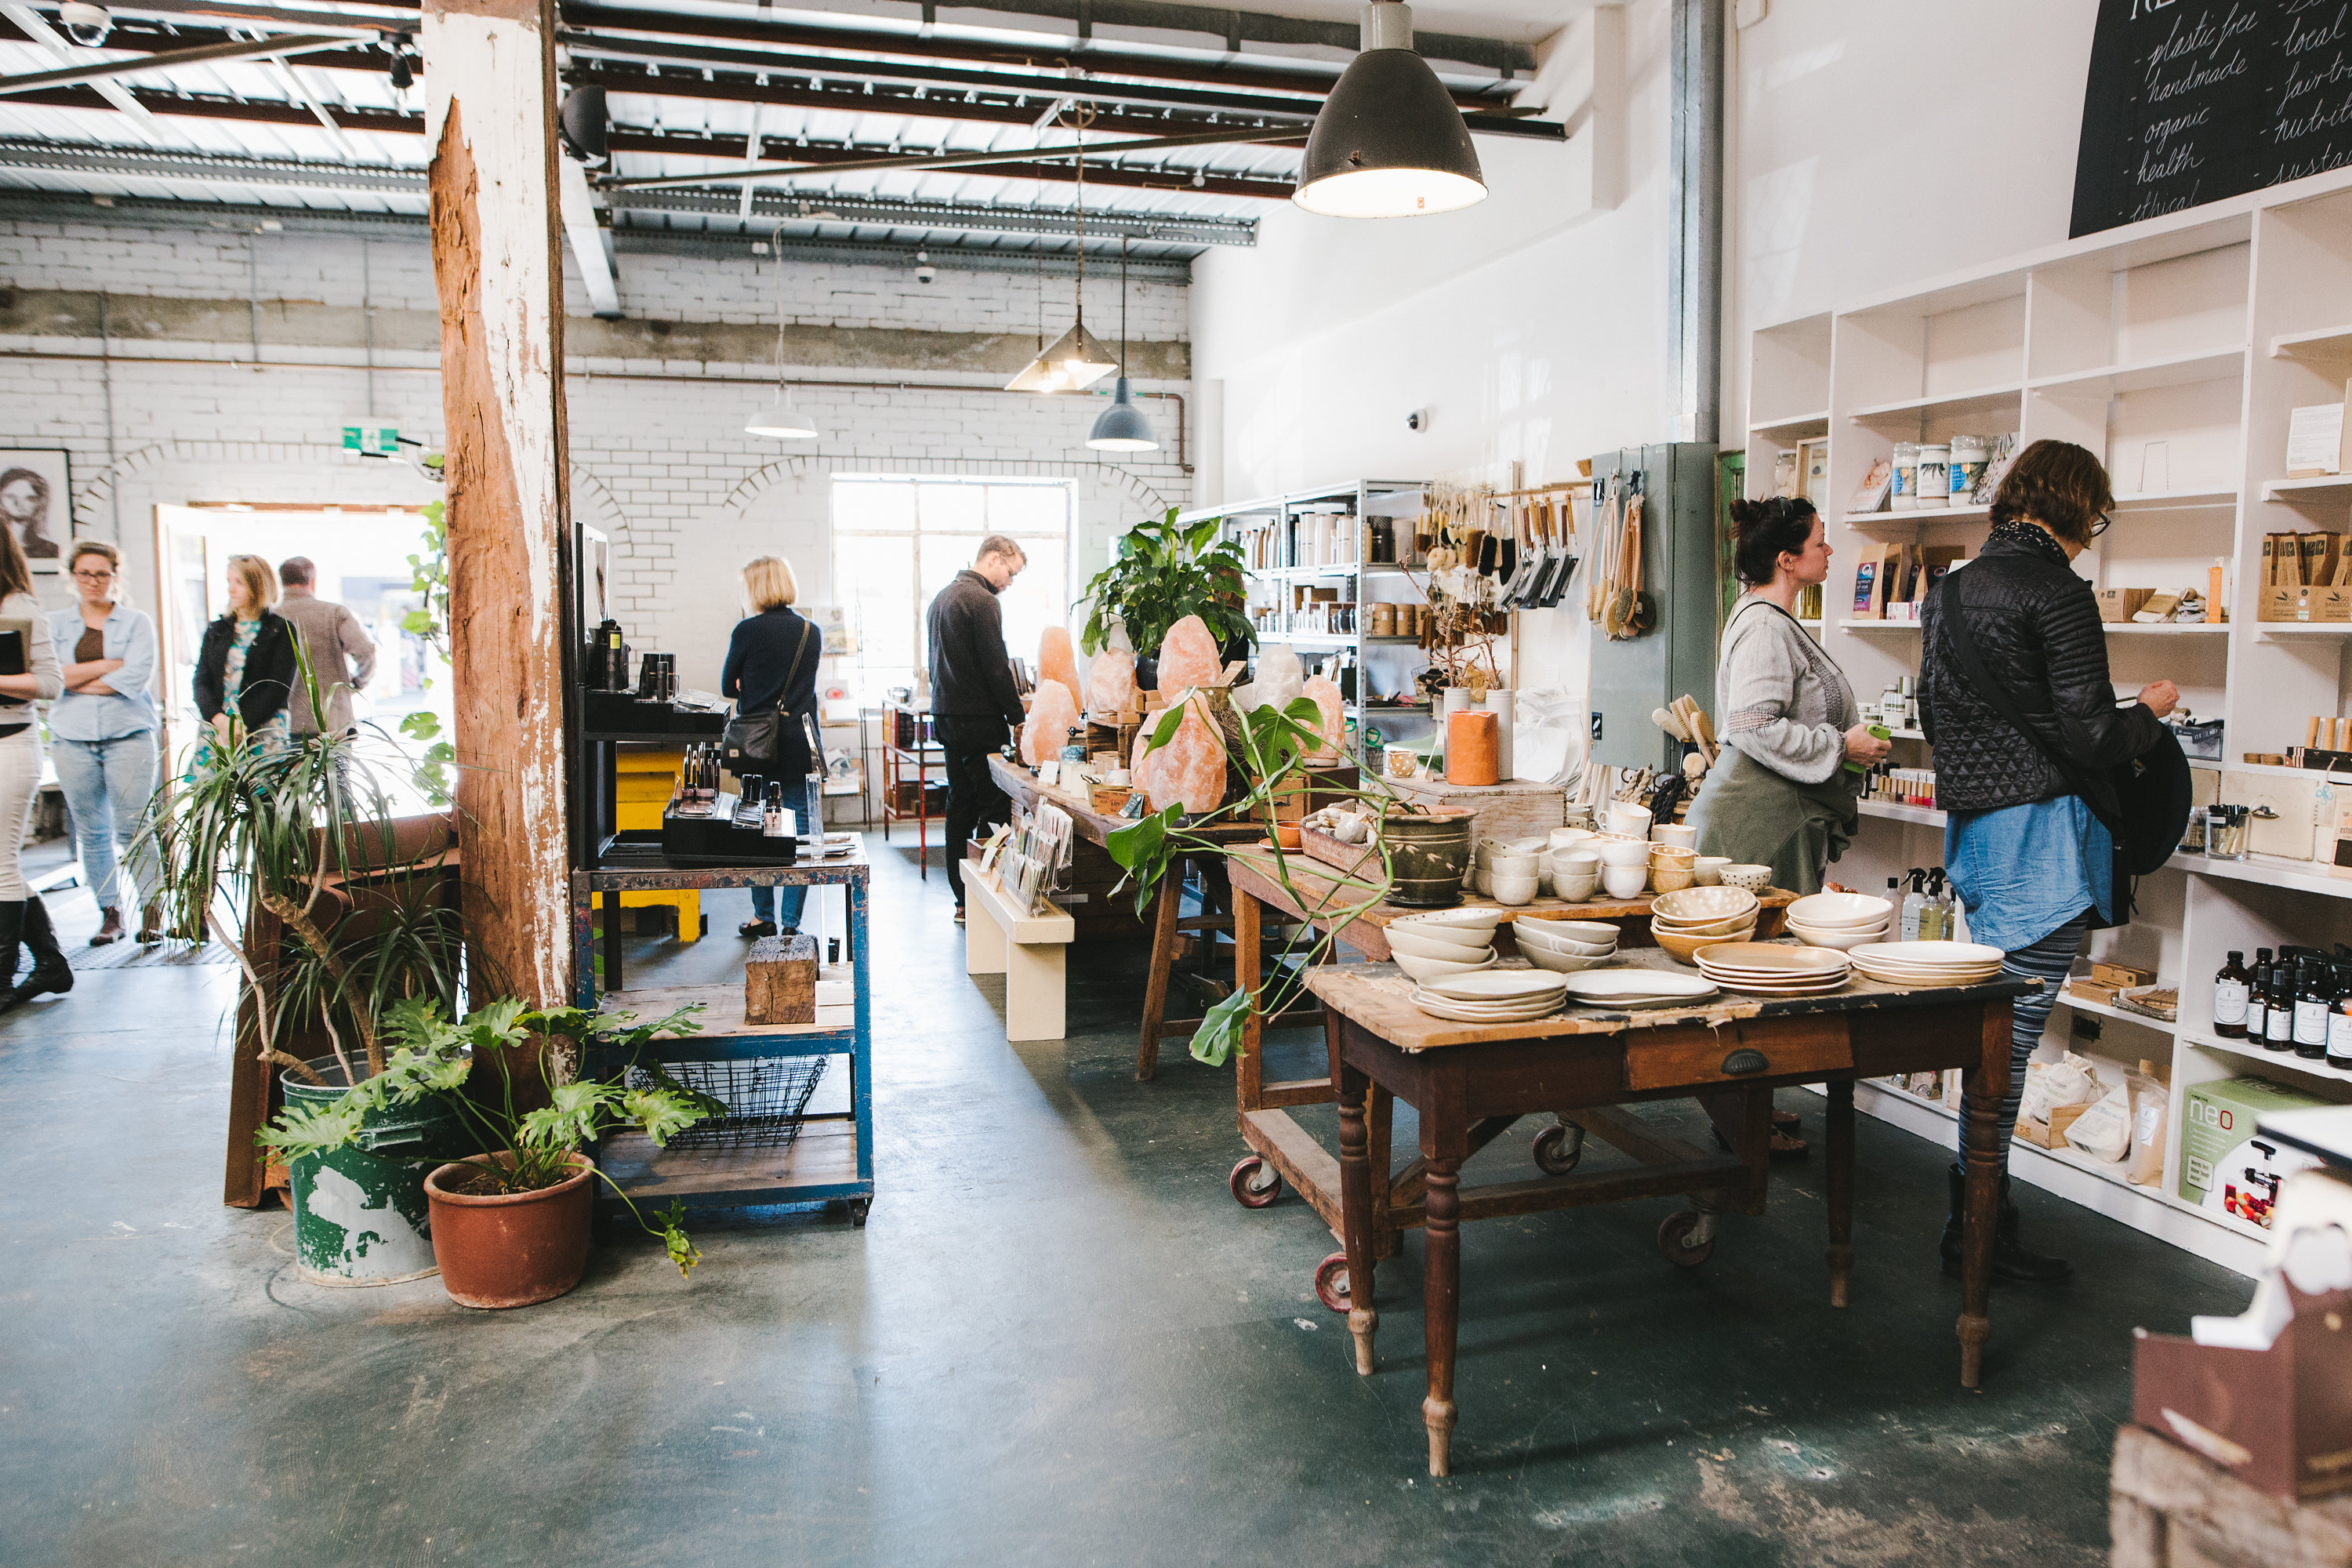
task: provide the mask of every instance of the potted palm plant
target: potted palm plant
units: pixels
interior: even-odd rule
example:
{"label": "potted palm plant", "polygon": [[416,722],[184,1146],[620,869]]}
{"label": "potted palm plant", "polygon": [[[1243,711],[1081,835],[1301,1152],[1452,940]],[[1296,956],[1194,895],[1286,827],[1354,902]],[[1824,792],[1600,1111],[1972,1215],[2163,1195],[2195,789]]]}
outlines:
{"label": "potted palm plant", "polygon": [[[512,1308],[553,1299],[577,1285],[588,1254],[593,1181],[604,1180],[685,1276],[700,1257],[683,1229],[684,1205],[676,1202],[651,1225],[625,1191],[600,1172],[581,1148],[614,1131],[639,1129],[656,1143],[726,1107],[674,1081],[656,1062],[636,1059],[656,1036],[693,1032],[692,1006],[647,1024],[622,1014],[593,1016],[577,1008],[530,1009],[513,998],[491,1003],[460,1022],[446,1017],[437,1001],[420,996],[393,1005],[383,1029],[394,1048],[383,1069],[323,1106],[289,1103],[277,1121],[257,1133],[258,1142],[289,1162],[331,1155],[356,1145],[375,1114],[406,1114],[433,1103],[469,1129],[486,1152],[456,1162],[403,1155],[418,1171],[431,1211],[431,1245],[445,1288],[455,1301],[477,1308]],[[473,1081],[480,1064],[535,1052],[547,1082],[559,1052],[584,1061],[592,1044],[623,1062],[608,1073],[555,1083],[548,1104],[525,1110],[517,1104],[510,1073],[484,1085]]]}
{"label": "potted palm plant", "polygon": [[1123,633],[1127,648],[1139,658],[1138,684],[1151,688],[1150,668],[1170,628],[1187,616],[1198,616],[1229,658],[1244,657],[1255,636],[1248,616],[1244,561],[1238,543],[1217,540],[1221,520],[1205,520],[1180,528],[1172,507],[1160,521],[1142,524],[1120,537],[1115,560],[1086,585],[1082,602],[1090,605],[1080,643],[1087,654],[1099,653]]}

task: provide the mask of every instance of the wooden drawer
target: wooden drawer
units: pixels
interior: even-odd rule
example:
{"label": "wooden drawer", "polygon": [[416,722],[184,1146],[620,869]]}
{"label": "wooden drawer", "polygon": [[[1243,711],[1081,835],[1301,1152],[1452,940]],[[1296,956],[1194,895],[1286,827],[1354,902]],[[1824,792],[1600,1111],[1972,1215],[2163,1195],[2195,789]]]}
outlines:
{"label": "wooden drawer", "polygon": [[1629,1089],[1646,1090],[1685,1085],[1728,1083],[1848,1070],[1853,1065],[1847,1020],[1842,1014],[1814,1016],[1733,1022],[1713,1028],[1698,1025],[1629,1032],[1625,1037],[1624,1079]]}

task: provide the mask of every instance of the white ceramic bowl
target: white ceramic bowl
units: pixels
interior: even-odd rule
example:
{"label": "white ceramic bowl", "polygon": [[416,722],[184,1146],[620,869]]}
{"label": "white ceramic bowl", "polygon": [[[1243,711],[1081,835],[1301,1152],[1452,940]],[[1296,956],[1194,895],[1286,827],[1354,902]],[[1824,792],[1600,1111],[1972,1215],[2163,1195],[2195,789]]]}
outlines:
{"label": "white ceramic bowl", "polygon": [[1597,868],[1590,872],[1564,878],[1556,874],[1554,878],[1554,895],[1566,902],[1575,903],[1591,900],[1601,887],[1601,873]]}
{"label": "white ceramic bowl", "polygon": [[1534,853],[1511,852],[1498,853],[1490,859],[1486,869],[1494,878],[1536,876],[1541,868],[1539,857]]}
{"label": "white ceramic bowl", "polygon": [[1824,931],[1800,926],[1791,921],[1788,929],[1801,942],[1809,945],[1848,952],[1857,946],[1882,942],[1886,929],[1884,925],[1853,931]]}
{"label": "white ceramic bowl", "polygon": [[1736,864],[1721,868],[1717,874],[1720,886],[1747,889],[1752,892],[1763,890],[1770,886],[1771,872],[1769,867],[1751,864]]}
{"label": "white ceramic bowl", "polygon": [[1819,930],[1851,930],[1884,924],[1893,913],[1894,905],[1885,898],[1848,892],[1824,892],[1800,898],[1788,907],[1787,917],[1791,924],[1801,924]]}
{"label": "white ceramic bowl", "polygon": [[1490,934],[1501,921],[1500,912],[1496,910],[1457,908],[1449,910],[1426,911],[1400,917],[1391,922],[1389,929],[1402,927],[1415,931],[1423,926],[1472,928]]}
{"label": "white ceramic bowl", "polygon": [[1472,889],[1481,897],[1492,897],[1492,871],[1487,866],[1477,866],[1473,870],[1471,883]]}
{"label": "white ceramic bowl", "polygon": [[1612,830],[1618,833],[1647,838],[1654,816],[1648,808],[1630,803],[1612,803],[1608,808],[1608,822]]}
{"label": "white ceramic bowl", "polygon": [[1702,924],[1748,913],[1759,908],[1754,893],[1737,888],[1692,889],[1662,897],[1652,906],[1653,921],[1661,920],[1670,924],[1681,923]]}
{"label": "white ceramic bowl", "polygon": [[1637,867],[1646,869],[1651,847],[1646,840],[1618,838],[1600,840],[1597,852],[1604,868],[1616,867]]}
{"label": "white ceramic bowl", "polygon": [[1594,836],[1591,830],[1579,827],[1562,827],[1550,830],[1547,840],[1548,847],[1554,851],[1568,849]]}
{"label": "white ceramic bowl", "polygon": [[1570,973],[1613,964],[1622,962],[1614,952],[1593,955],[1582,955],[1554,952],[1549,949],[1529,945],[1522,948],[1523,953],[1534,966],[1557,973]]}
{"label": "white ceramic bowl", "polygon": [[1578,942],[1589,944],[1614,945],[1621,938],[1620,928],[1612,922],[1547,919],[1514,921],[1515,932],[1534,927],[1539,938]]}
{"label": "white ceramic bowl", "polygon": [[1719,873],[1723,868],[1733,863],[1729,858],[1701,856],[1695,861],[1694,869],[1696,886],[1719,886]]}
{"label": "white ceramic bowl", "polygon": [[1517,907],[1532,901],[1538,895],[1539,879],[1533,874],[1511,876],[1499,874],[1493,875],[1491,895],[1496,902],[1507,907]]}
{"label": "white ceramic bowl", "polygon": [[1695,847],[1696,829],[1684,824],[1656,824],[1652,836],[1655,842],[1683,847]]}
{"label": "white ceramic bowl", "polygon": [[1392,923],[1388,930],[1389,943],[1393,951],[1409,952],[1420,957],[1453,962],[1476,962],[1481,954],[1492,951],[1490,938],[1483,933],[1465,931],[1443,937],[1433,932],[1425,934],[1402,931]]}
{"label": "white ceramic bowl", "polygon": [[1636,864],[1605,866],[1602,874],[1602,885],[1612,898],[1622,900],[1636,898],[1647,889],[1649,871],[1646,864]]}
{"label": "white ceramic bowl", "polygon": [[1490,948],[1482,961],[1462,962],[1421,957],[1395,948],[1392,941],[1392,956],[1399,968],[1418,981],[1425,982],[1476,972],[1493,965],[1499,958]]}
{"label": "white ceramic bowl", "polygon": [[1670,934],[1684,937],[1727,937],[1733,931],[1752,930],[1759,920],[1756,910],[1745,914],[1731,916],[1719,920],[1684,924],[1672,922],[1653,917],[1652,928],[1653,935]]}
{"label": "white ceramic bowl", "polygon": [[1523,936],[1518,939],[1519,951],[1524,954],[1531,954],[1538,950],[1564,956],[1581,957],[1606,957],[1619,951],[1616,943],[1590,943],[1554,938],[1531,939]]}
{"label": "white ceramic bowl", "polygon": [[1549,847],[1546,836],[1533,836],[1512,840],[1509,847],[1516,852],[1538,856],[1547,852]]}

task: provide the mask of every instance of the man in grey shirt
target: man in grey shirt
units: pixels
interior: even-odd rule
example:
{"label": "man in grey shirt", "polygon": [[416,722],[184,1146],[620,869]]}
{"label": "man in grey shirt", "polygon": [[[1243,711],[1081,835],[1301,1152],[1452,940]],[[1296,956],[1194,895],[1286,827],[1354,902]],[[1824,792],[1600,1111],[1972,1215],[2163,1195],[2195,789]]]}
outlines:
{"label": "man in grey shirt", "polygon": [[[348,730],[352,723],[351,691],[368,683],[374,667],[377,648],[350,608],[339,603],[320,599],[314,595],[315,565],[308,557],[287,558],[278,569],[284,594],[275,611],[291,624],[299,638],[320,691],[327,694],[329,725],[335,733]],[[306,686],[298,679],[296,692],[289,706],[291,731],[298,735],[318,732],[321,727]]]}

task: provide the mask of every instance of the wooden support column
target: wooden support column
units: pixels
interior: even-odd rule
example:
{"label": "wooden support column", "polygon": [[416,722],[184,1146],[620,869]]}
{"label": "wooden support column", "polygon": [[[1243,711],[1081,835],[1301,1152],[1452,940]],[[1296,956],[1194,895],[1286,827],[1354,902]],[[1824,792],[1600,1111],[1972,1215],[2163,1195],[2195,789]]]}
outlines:
{"label": "wooden support column", "polygon": [[556,121],[555,15],[552,0],[425,0],[422,13],[432,242],[441,317],[457,796],[476,1003],[509,993],[536,1005],[562,1005],[572,997],[564,740],[567,472]]}

